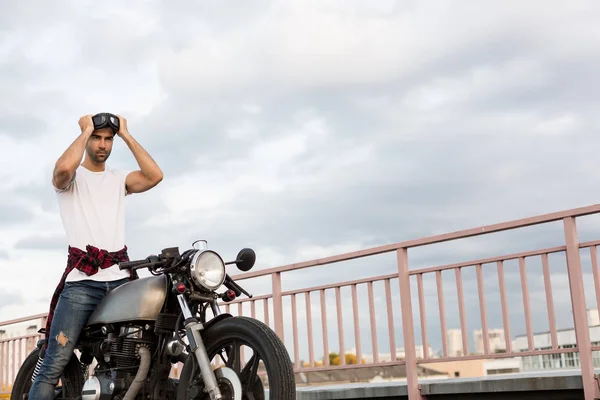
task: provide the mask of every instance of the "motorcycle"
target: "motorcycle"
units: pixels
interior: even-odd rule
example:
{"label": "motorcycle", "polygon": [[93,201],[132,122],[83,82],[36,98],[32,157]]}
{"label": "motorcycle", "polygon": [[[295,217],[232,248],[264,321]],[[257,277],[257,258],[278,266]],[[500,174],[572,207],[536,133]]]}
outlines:
{"label": "motorcycle", "polygon": [[[296,399],[296,389],[293,365],[286,348],[278,336],[267,325],[256,319],[224,313],[220,310],[219,301],[229,302],[242,295],[253,297],[236,283],[226,272],[226,265],[235,264],[240,271],[248,271],[255,265],[256,255],[252,249],[244,248],[238,254],[235,261],[225,262],[218,253],[194,242],[191,248],[180,254],[178,247],[164,248],[159,255],[152,255],[144,259],[120,263],[120,270],[147,268],[151,276],[135,279],[118,287],[106,295],[90,317],[76,345],[80,357],[74,352],[55,390],[56,398],[91,400],[121,400],[146,399],[265,400],[265,386],[260,375],[267,375],[269,399],[281,400]],[[46,342],[41,338],[34,350],[28,355],[17,374],[10,399],[25,399],[39,368]],[[241,345],[252,349],[252,356],[242,369]],[[170,377],[173,364],[184,363],[179,379]],[[225,365],[217,367],[210,362],[219,355]],[[86,380],[87,372],[95,359],[97,364]],[[206,313],[209,306],[214,316],[207,320]],[[216,291],[223,286],[227,289],[221,294]]]}

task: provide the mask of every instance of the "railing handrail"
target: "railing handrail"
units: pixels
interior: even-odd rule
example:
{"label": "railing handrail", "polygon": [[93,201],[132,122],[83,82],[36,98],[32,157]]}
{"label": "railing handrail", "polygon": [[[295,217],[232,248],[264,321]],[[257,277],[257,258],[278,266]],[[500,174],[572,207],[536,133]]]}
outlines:
{"label": "railing handrail", "polygon": [[35,337],[39,337],[41,335],[38,333],[34,333],[30,334],[13,337],[11,337],[0,339],[0,345],[5,343],[19,341],[19,340],[35,338]]}
{"label": "railing handrail", "polygon": [[46,313],[42,313],[31,315],[32,316],[23,317],[11,320],[4,321],[0,321],[0,327],[5,326],[7,326],[15,324],[29,321],[37,319],[46,317],[48,313],[44,312]]}
{"label": "railing handrail", "polygon": [[[600,204],[582,207],[520,219],[463,230],[370,248],[353,252],[344,253],[335,256],[312,260],[300,263],[284,265],[251,272],[231,275],[236,281],[269,275],[279,272],[285,272],[338,262],[380,254],[397,250],[401,248],[409,248],[487,234],[557,221],[567,217],[574,217],[600,213]],[[564,251],[567,247],[563,245],[554,247],[493,257],[437,266],[411,271],[411,275],[418,273],[427,273],[439,270],[450,269],[458,267],[495,262],[499,260],[508,260],[517,258]],[[45,317],[48,313],[42,313],[12,320],[0,322],[0,327]],[[272,294],[248,299],[233,300],[230,304],[243,303],[255,300],[261,300],[265,298],[271,298]],[[321,286],[313,288],[308,288],[289,291],[281,294],[286,295],[304,292],[308,290],[320,290]],[[600,244],[600,241],[580,242],[580,248],[589,247]],[[375,278],[364,278],[359,283],[366,282]],[[341,284],[334,284],[327,286],[335,287]]]}
{"label": "railing handrail", "polygon": [[[544,249],[514,253],[463,262],[433,266],[410,271],[410,275],[424,274],[433,272],[473,266],[480,264],[487,264],[502,261],[514,260],[520,258],[524,258],[562,252],[566,251],[566,246],[557,246]],[[346,281],[285,291],[280,294],[283,296],[289,296],[295,294],[299,294],[343,287],[381,281],[398,278],[398,273],[391,273]],[[250,298],[240,298],[227,303],[218,303],[221,305],[253,302],[267,298],[272,298],[271,294]],[[578,245],[582,249],[600,245],[600,239],[594,241],[583,242]]]}
{"label": "railing handrail", "polygon": [[269,275],[276,273],[287,272],[317,266],[330,264],[376,255],[387,253],[403,248],[407,249],[449,241],[500,232],[558,221],[570,217],[577,217],[600,213],[600,203],[589,206],[581,207],[519,219],[488,225],[405,241],[365,249],[307,261],[232,275],[233,279],[237,281]]}

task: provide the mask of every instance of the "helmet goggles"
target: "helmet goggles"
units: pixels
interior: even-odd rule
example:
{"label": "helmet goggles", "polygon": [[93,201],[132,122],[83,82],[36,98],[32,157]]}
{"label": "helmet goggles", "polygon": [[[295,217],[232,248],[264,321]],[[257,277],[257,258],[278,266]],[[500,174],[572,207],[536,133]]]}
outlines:
{"label": "helmet goggles", "polygon": [[115,134],[119,131],[120,123],[119,119],[116,115],[109,113],[98,113],[92,117],[93,122],[95,130],[104,128],[109,127],[113,132]]}

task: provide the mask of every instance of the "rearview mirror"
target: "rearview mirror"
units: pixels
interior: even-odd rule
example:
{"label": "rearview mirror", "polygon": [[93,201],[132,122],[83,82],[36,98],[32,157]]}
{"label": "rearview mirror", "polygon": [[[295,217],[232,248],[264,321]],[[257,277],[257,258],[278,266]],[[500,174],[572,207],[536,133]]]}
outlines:
{"label": "rearview mirror", "polygon": [[250,270],[254,266],[256,259],[256,254],[252,249],[248,248],[243,248],[238,254],[236,258],[236,264],[238,269],[245,272]]}

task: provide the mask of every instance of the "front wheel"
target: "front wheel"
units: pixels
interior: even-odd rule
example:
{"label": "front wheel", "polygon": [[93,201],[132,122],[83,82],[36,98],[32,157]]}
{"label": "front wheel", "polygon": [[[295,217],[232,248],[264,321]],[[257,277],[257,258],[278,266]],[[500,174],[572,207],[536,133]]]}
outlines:
{"label": "front wheel", "polygon": [[[278,336],[265,324],[257,320],[246,317],[230,317],[209,326],[202,334],[209,358],[216,369],[215,357],[236,373],[241,382],[242,388],[241,400],[266,400],[263,382],[259,374],[266,373],[269,386],[269,399],[288,400],[294,400],[296,396],[295,377],[292,363],[286,348]],[[190,353],[185,362],[180,376],[177,399],[209,399],[208,395],[204,391],[199,368],[194,354]],[[235,397],[231,391],[231,386],[221,379],[220,386],[225,400],[231,400]],[[241,355],[241,347],[252,349],[252,353],[247,362],[248,354]]]}

